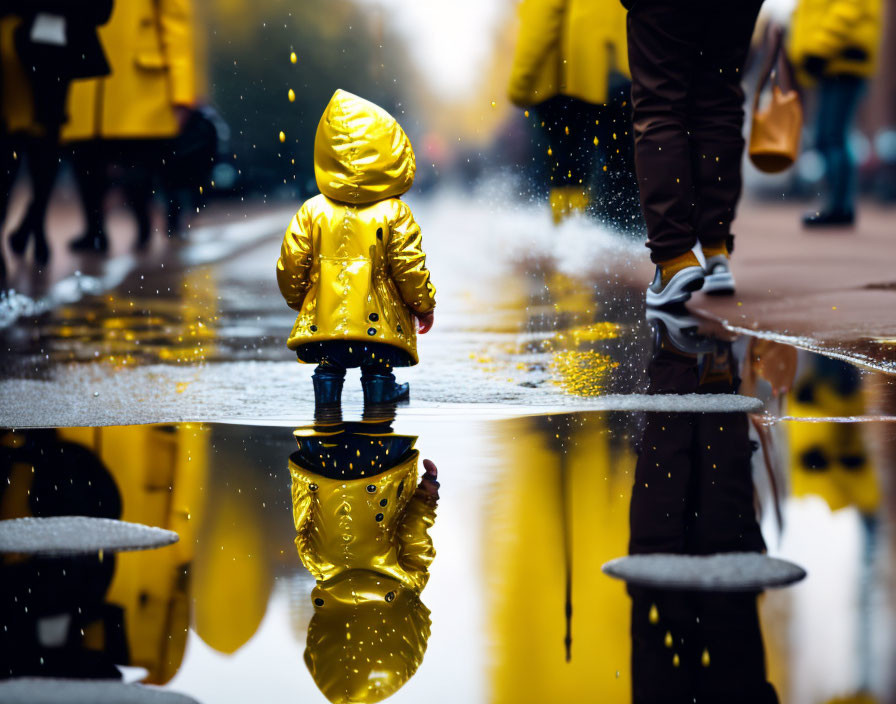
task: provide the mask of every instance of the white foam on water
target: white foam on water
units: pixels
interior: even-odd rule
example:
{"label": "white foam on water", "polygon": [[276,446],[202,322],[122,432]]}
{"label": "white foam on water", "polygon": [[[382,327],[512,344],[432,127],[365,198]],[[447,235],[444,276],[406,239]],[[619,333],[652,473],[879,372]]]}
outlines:
{"label": "white foam on water", "polygon": [[55,517],[34,517],[13,519],[0,521],[0,553],[18,553],[48,555],[91,554],[99,552],[116,552],[152,549],[169,545],[179,541],[176,532],[150,526],[111,519],[80,516],[59,516]]}
{"label": "white foam on water", "polygon": [[95,704],[198,704],[197,700],[184,695],[147,686],[124,683],[112,680],[83,680],[56,678],[42,678],[31,677],[10,679],[0,683],[0,700],[5,704]]}

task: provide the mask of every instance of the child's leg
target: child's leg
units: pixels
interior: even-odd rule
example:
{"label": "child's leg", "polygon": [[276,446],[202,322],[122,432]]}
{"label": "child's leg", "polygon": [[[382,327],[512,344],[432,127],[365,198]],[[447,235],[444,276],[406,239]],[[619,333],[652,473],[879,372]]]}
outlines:
{"label": "child's leg", "polygon": [[324,358],[317,366],[312,376],[316,406],[327,405],[339,405],[341,401],[341,394],[346,371],[344,367]]}
{"label": "child's leg", "polygon": [[361,362],[361,380],[365,404],[380,404],[393,403],[407,399],[409,395],[409,387],[407,383],[400,384],[396,383],[391,364],[387,358],[373,355]]}

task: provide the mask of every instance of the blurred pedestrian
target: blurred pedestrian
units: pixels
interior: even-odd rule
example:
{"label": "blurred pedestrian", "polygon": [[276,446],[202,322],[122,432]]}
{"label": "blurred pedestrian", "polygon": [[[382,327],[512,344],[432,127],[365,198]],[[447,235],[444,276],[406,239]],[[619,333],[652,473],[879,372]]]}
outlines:
{"label": "blurred pedestrian", "polygon": [[112,16],[100,34],[112,68],[111,75],[99,79],[76,81],[72,86],[69,98],[70,121],[63,128],[62,139],[71,144],[75,157],[73,161],[85,204],[87,230],[71,244],[73,250],[103,252],[109,247],[103,221],[103,200],[106,190],[109,164],[114,166],[137,220],[137,247],[146,247],[151,237],[151,203],[153,196],[153,181],[170,149],[170,141],[178,135],[189,118],[197,99],[194,39],[193,0],[128,0],[116,3]]}
{"label": "blurred pedestrian", "polygon": [[[659,306],[685,302],[693,291],[702,287],[710,294],[734,293],[734,281],[728,261],[734,244],[730,228],[741,191],[741,162],[744,145],[742,71],[761,0],[739,0],[725,3],[712,0],[623,0],[628,7],[628,44],[634,118],[635,160],[652,261],[657,265],[655,278],[647,291],[647,305]],[[692,249],[699,241],[706,259],[705,271]]]}
{"label": "blurred pedestrian", "polygon": [[[519,7],[520,25],[509,88],[510,101],[521,108],[532,108],[535,122],[541,127],[549,146],[547,151],[550,174],[550,201],[554,222],[558,223],[572,213],[587,211],[594,195],[592,182],[597,154],[604,154],[603,172],[631,180],[630,150],[630,121],[628,105],[628,63],[625,39],[625,12],[615,0],[523,0]],[[616,212],[605,213],[613,220]]]}
{"label": "blurred pedestrian", "polygon": [[827,183],[827,192],[824,206],[805,215],[802,221],[806,227],[851,226],[855,221],[856,165],[848,141],[859,103],[865,92],[867,80],[875,71],[881,33],[882,13],[881,0],[799,0],[794,12],[788,49],[798,77],[804,85],[818,85],[818,99],[815,127],[815,146],[824,160]]}
{"label": "blurred pedestrian", "polygon": [[407,135],[391,115],[378,106],[346,91],[336,90],[320,120],[314,142],[314,168],[320,194],[304,202],[286,230],[276,268],[278,286],[288,306],[299,312],[286,345],[297,353],[298,362],[317,364],[312,378],[317,412],[339,407],[346,369],[360,367],[365,405],[389,404],[409,398],[409,384],[396,384],[392,368],[417,365],[416,326],[423,335],[433,327],[436,291],[426,267],[420,230],[409,207],[399,198],[411,188],[416,170],[415,154]]}
{"label": "blurred pedestrian", "polygon": [[[108,20],[112,9],[112,0],[91,0],[82,3],[69,0],[35,0],[4,4],[11,17],[4,19],[3,36],[4,91],[3,110],[8,135],[17,135],[27,156],[32,186],[32,200],[20,225],[10,236],[10,247],[15,254],[23,254],[30,240],[34,238],[34,257],[37,264],[45,265],[50,257],[45,231],[47,207],[58,169],[60,128],[67,118],[65,107],[70,84],[74,79],[108,74],[109,66],[97,35],[97,27]],[[8,205],[9,191],[18,164],[9,164],[10,168],[4,170],[3,215]],[[8,160],[11,145],[8,141],[3,158]]]}

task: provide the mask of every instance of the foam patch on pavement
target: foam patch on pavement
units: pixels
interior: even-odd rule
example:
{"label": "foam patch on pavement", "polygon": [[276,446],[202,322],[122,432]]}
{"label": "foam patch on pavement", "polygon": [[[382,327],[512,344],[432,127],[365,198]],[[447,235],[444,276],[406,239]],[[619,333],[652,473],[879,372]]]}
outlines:
{"label": "foam patch on pavement", "polygon": [[39,518],[23,518],[0,521],[0,552],[42,555],[64,555],[96,553],[100,551],[113,552],[153,549],[175,543],[179,539],[177,533],[164,529],[111,519],[80,516],[62,516]]}
{"label": "foam patch on pavement", "polygon": [[788,561],[758,553],[747,553],[743,552],[708,555],[652,554],[622,557],[604,564],[602,569],[605,574],[636,586],[666,589],[727,592],[736,591],[751,591],[791,585],[805,578],[807,573],[800,567]]}

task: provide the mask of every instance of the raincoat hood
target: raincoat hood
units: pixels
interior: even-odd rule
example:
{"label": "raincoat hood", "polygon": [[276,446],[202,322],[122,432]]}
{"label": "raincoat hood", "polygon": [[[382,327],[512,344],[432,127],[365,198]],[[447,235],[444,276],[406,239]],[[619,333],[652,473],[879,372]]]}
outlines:
{"label": "raincoat hood", "polygon": [[406,588],[398,581],[369,570],[352,570],[316,586],[312,593],[314,612],[309,624],[304,660],[317,686],[327,699],[335,704],[353,704],[379,702],[396,692],[415,674],[423,659],[431,629],[430,612],[415,592]]}
{"label": "raincoat hood", "polygon": [[343,90],[337,90],[327,106],[317,128],[314,149],[314,163],[316,182],[321,193],[330,199],[349,204],[365,204],[399,196],[407,191],[413,183],[416,167],[414,152],[409,139],[397,121],[387,112],[375,104]]}

